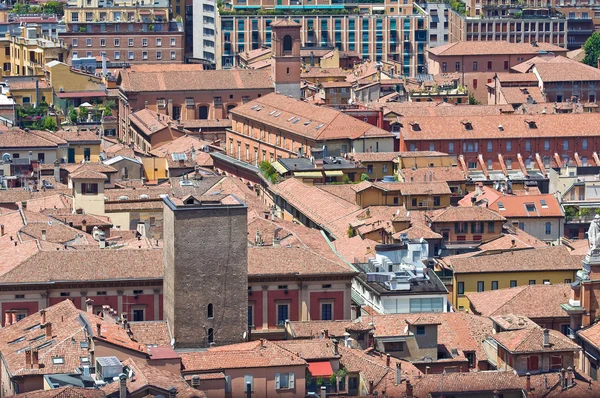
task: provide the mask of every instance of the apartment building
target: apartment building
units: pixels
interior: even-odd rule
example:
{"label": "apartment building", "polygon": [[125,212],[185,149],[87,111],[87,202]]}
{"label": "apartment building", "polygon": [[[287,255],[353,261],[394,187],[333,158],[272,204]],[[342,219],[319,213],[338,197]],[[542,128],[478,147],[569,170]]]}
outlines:
{"label": "apartment building", "polygon": [[66,33],[60,35],[69,47],[68,62],[78,58],[101,57],[104,53],[111,62],[129,64],[184,63],[184,29],[182,23],[169,20],[169,4],[167,0],[160,0],[146,3],[142,2],[102,0],[80,0],[68,3],[65,12]]}
{"label": "apartment building", "polygon": [[428,72],[432,74],[457,73],[460,80],[460,85],[464,86],[480,101],[484,103],[488,101],[486,84],[491,83],[496,73],[508,72],[514,67],[539,55],[551,52],[557,55],[566,55],[566,49],[547,43],[513,43],[499,39],[493,42],[452,42],[446,45],[429,49]]}
{"label": "apartment building", "polygon": [[0,39],[0,61],[2,64],[2,73],[6,76],[39,76],[44,74],[43,67],[46,63],[53,61],[58,61],[63,62],[67,57],[68,48],[64,41],[48,36],[42,34],[41,26],[35,25],[30,25],[17,28],[14,30],[14,34],[6,33],[4,37]]}
{"label": "apartment building", "polygon": [[[272,38],[271,24],[286,11],[294,21],[301,24],[301,46],[305,49],[327,47],[358,54],[364,60],[382,61],[390,59],[402,64],[401,74],[412,76],[425,70],[428,21],[428,14],[414,3],[414,7],[422,13],[413,13],[413,1],[405,0],[401,3],[391,0],[379,3],[372,2],[345,4],[332,0],[320,1],[315,5],[310,4],[312,0],[307,3],[306,13],[297,0],[288,0],[283,4],[274,5],[272,1],[250,0],[247,5],[245,0],[234,2],[231,9],[218,11],[217,26],[220,28],[216,38],[216,46],[222,51],[216,60],[217,68],[231,68],[237,66],[238,54],[265,46],[271,46]],[[259,12],[261,8],[274,7],[276,13],[268,15]]]}
{"label": "apartment building", "polygon": [[193,60],[201,60],[204,64],[212,66],[216,63],[216,50],[215,46],[216,36],[216,28],[217,8],[214,0],[192,0],[192,20],[195,21],[191,26],[192,32],[186,32],[186,54],[191,46]]}

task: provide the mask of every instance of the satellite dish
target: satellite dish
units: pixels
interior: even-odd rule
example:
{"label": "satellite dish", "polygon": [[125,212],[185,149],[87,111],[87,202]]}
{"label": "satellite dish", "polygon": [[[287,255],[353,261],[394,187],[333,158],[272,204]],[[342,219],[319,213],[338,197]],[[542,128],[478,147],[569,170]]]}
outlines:
{"label": "satellite dish", "polygon": [[243,334],[243,339],[246,340],[247,338],[247,331],[244,331]]}

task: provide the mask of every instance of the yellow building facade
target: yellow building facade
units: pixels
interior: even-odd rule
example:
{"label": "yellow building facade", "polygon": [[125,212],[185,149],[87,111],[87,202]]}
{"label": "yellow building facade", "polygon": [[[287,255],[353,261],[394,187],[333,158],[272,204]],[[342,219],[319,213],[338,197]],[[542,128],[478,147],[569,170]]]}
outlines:
{"label": "yellow building facade", "polygon": [[20,27],[20,33],[17,35],[6,34],[4,38],[0,38],[0,60],[3,66],[2,70],[4,76],[39,76],[43,75],[44,64],[55,60],[60,61],[67,60],[67,55],[68,49],[62,40],[41,35],[41,27],[37,26]]}

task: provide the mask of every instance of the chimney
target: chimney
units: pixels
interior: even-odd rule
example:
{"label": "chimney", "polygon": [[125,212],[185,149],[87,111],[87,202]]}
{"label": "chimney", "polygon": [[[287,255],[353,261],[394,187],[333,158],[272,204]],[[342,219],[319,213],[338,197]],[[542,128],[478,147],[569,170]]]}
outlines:
{"label": "chimney", "polygon": [[47,231],[46,229],[42,229],[41,232],[41,237],[42,241],[46,241],[47,235]]}
{"label": "chimney", "polygon": [[567,369],[566,386],[568,388],[572,388],[574,385],[573,380],[574,382],[574,373],[573,368],[569,366]]}
{"label": "chimney", "polygon": [[35,369],[39,369],[39,353],[37,349],[33,349],[32,352],[32,368]]}
{"label": "chimney", "polygon": [[326,398],[326,394],[327,388],[328,387],[322,386],[321,385],[320,398]]}
{"label": "chimney", "polygon": [[102,337],[102,332],[101,323],[97,323],[96,326],[96,333],[97,337]]}
{"label": "chimney", "polygon": [[200,379],[199,375],[193,375],[191,381],[191,386],[195,389],[200,389]]}
{"label": "chimney", "polygon": [[5,320],[4,325],[5,327],[11,325],[11,316],[10,311],[6,311],[5,314]]}
{"label": "chimney", "polygon": [[260,340],[260,344],[261,348],[264,348],[264,339],[261,338]]}
{"label": "chimney", "polygon": [[390,354],[386,354],[386,366],[389,367],[390,367],[391,358]]}
{"label": "chimney", "polygon": [[413,396],[413,387],[409,380],[407,380],[406,383],[406,397],[408,398],[412,398]]}
{"label": "chimney", "polygon": [[374,389],[374,381],[370,380],[372,381],[369,381],[369,395],[373,395]]}
{"label": "chimney", "polygon": [[119,398],[127,398],[127,386],[126,388],[127,376],[123,373],[122,372],[119,376]]}
{"label": "chimney", "polygon": [[279,247],[280,245],[280,240],[279,233],[282,229],[281,227],[277,227],[274,231],[273,244],[274,247]]}
{"label": "chimney", "polygon": [[329,333],[328,329],[324,329],[324,336],[325,338],[329,338]]}
{"label": "chimney", "polygon": [[86,311],[89,313],[93,313],[93,305],[94,301],[91,299],[87,299],[86,302]]}
{"label": "chimney", "polygon": [[125,329],[127,324],[127,313],[122,313],[121,316],[121,321],[123,329]]}
{"label": "chimney", "polygon": [[561,387],[563,390],[566,389],[566,378],[565,374],[566,372],[564,368],[563,367],[560,371],[560,381]]}
{"label": "chimney", "polygon": [[546,348],[550,347],[549,332],[549,330],[548,329],[544,329],[543,332],[543,347]]}
{"label": "chimney", "polygon": [[528,371],[526,374],[526,391],[528,394],[531,390],[531,381],[530,374]]}
{"label": "chimney", "polygon": [[60,162],[58,159],[54,161],[54,178],[56,182],[60,182]]}
{"label": "chimney", "polygon": [[177,389],[175,387],[171,387],[169,390],[169,398],[176,398],[177,394]]}
{"label": "chimney", "polygon": [[402,380],[402,373],[401,362],[397,362],[396,365],[396,385],[400,385]]}
{"label": "chimney", "polygon": [[31,369],[32,363],[32,353],[31,349],[26,349],[25,352],[25,363],[26,361],[25,368],[27,369]]}
{"label": "chimney", "polygon": [[47,310],[43,309],[41,311],[40,309],[40,314],[41,318],[40,323],[42,325],[46,324],[46,311]]}
{"label": "chimney", "polygon": [[16,324],[17,322],[17,312],[16,310],[12,310],[11,313],[11,324]]}
{"label": "chimney", "polygon": [[52,322],[51,324],[50,322],[46,324],[45,329],[46,339],[51,339],[52,337]]}
{"label": "chimney", "polygon": [[338,356],[339,354],[339,348],[338,350],[339,345],[339,341],[336,339],[333,340],[334,348],[334,355]]}
{"label": "chimney", "polygon": [[4,236],[5,232],[4,224],[0,224],[0,236]]}
{"label": "chimney", "polygon": [[110,312],[111,310],[109,305],[103,305],[102,308],[102,317],[106,320],[108,320],[110,316]]}

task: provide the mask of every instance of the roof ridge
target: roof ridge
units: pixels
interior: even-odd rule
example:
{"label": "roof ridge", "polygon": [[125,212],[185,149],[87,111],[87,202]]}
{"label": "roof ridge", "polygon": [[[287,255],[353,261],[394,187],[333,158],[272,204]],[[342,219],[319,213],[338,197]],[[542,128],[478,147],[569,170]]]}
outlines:
{"label": "roof ridge", "polygon": [[[528,286],[535,286],[533,285],[524,285],[522,286],[517,286],[518,290],[511,298],[502,304],[498,306],[495,310],[491,312],[489,316],[494,316],[497,311],[499,311],[502,307],[506,306],[514,300],[528,288]],[[500,315],[504,315],[502,314],[497,314]]]}

